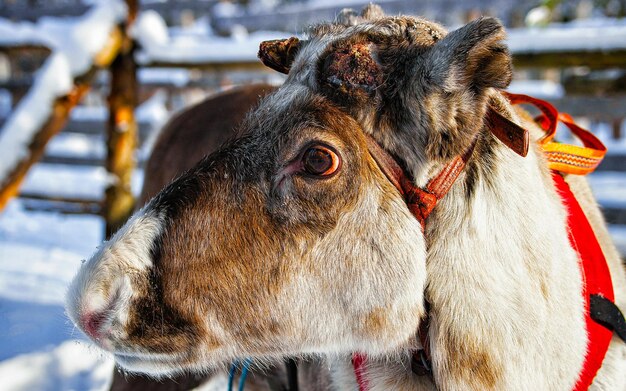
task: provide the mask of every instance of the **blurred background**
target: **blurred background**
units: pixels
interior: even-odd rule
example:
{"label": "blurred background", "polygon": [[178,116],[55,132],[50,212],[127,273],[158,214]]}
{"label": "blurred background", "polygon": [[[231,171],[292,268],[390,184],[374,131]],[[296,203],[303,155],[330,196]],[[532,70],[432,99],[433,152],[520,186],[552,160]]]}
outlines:
{"label": "blurred background", "polygon": [[[0,0],[0,380],[1,390],[78,390],[107,389],[113,361],[85,343],[64,316],[63,303],[66,286],[81,263],[109,233],[115,230],[133,208],[133,200],[141,188],[143,167],[160,128],[175,112],[224,89],[243,84],[263,82],[281,84],[284,76],[263,67],[256,57],[259,41],[301,34],[309,24],[332,19],[346,6],[359,12],[367,2],[356,0],[253,0],[231,1],[203,0]],[[376,2],[389,14],[421,15],[453,29],[481,15],[498,16],[509,29],[508,43],[515,60],[515,79],[509,90],[549,100],[560,110],[571,113],[581,125],[594,131],[610,149],[603,163],[589,179],[623,256],[626,250],[626,0],[385,0]],[[558,136],[563,141],[574,142],[565,131]]]}

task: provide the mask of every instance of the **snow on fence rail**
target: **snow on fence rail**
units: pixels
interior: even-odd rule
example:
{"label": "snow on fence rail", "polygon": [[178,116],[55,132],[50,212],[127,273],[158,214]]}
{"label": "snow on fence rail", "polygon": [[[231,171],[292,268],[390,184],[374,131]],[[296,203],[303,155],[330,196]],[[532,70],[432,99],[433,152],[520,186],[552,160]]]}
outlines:
{"label": "snow on fence rail", "polygon": [[[626,67],[626,22],[616,22],[607,27],[604,19],[604,26],[600,23],[579,23],[569,27],[557,26],[542,28],[509,29],[508,44],[514,60],[515,66],[519,68],[534,67],[540,68],[549,67],[557,68],[584,65],[593,68]],[[267,39],[276,39],[289,36],[290,34],[275,32],[255,32],[246,37],[232,38],[199,37],[195,39],[178,40],[166,38],[157,41],[153,40],[138,53],[138,61],[144,66],[172,67],[217,68],[237,67],[263,69],[262,64],[257,60],[258,42]]]}
{"label": "snow on fence rail", "polygon": [[[614,67],[626,67],[626,21],[615,21],[604,19],[553,25],[543,28],[521,28],[509,29],[508,44],[517,67],[561,67],[582,65],[601,68]],[[243,68],[248,69],[265,69],[257,59],[258,43],[263,40],[289,37],[291,33],[259,31],[252,34],[227,38],[205,35],[174,37],[169,32],[161,16],[153,10],[141,12],[135,27],[131,33],[137,39],[141,47],[136,56],[139,65],[147,67],[161,67],[223,69]],[[29,23],[19,27],[17,33],[3,34],[3,26],[0,22],[0,47],[21,46],[28,47],[47,46],[46,39],[36,32]],[[52,18],[43,18],[44,21]]]}
{"label": "snow on fence rail", "polygon": [[545,28],[510,29],[508,33],[508,45],[514,57],[515,65],[519,67],[557,67],[584,66],[592,68],[626,67],[626,22],[622,20],[602,19],[573,22],[566,24],[555,24]]}
{"label": "snow on fence rail", "polygon": [[108,66],[116,56],[121,46],[121,35],[117,26],[127,16],[127,7],[120,0],[99,3],[83,16],[77,19],[60,21],[49,18],[43,20],[35,27],[29,24],[15,24],[5,27],[18,32],[14,41],[21,42],[32,39],[44,43],[52,49],[52,53],[37,74],[32,88],[11,114],[0,132],[0,155],[4,157],[0,163],[0,209],[18,192],[19,186],[30,166],[42,156],[44,147],[49,139],[61,129],[68,117],[71,108],[77,104],[88,89],[88,80],[94,68]]}

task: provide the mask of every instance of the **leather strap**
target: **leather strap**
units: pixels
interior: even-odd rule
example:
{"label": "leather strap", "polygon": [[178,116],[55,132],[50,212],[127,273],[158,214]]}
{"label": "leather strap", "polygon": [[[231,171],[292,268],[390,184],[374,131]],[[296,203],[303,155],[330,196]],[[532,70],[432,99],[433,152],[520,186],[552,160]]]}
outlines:
{"label": "leather strap", "polygon": [[475,148],[476,138],[471,144],[464,154],[456,157],[442,169],[438,175],[429,181],[424,189],[415,186],[405,173],[394,158],[386,151],[370,136],[366,135],[367,146],[370,153],[388,179],[399,191],[403,197],[408,208],[424,228],[426,220],[436,205],[448,192],[464,168]]}
{"label": "leather strap", "polygon": [[611,330],[626,344],[626,321],[621,311],[614,302],[599,294],[590,294],[590,317],[598,323]]}
{"label": "leather strap", "polygon": [[522,94],[516,94],[504,91],[501,91],[504,96],[508,98],[511,104],[531,104],[541,111],[543,115],[537,118],[536,120],[540,127],[546,131],[546,135],[539,141],[540,144],[552,140],[552,139],[556,133],[558,114],[558,112],[554,106],[545,101]]}
{"label": "leather strap", "polygon": [[527,156],[529,145],[529,132],[502,115],[495,108],[489,108],[486,119],[492,133],[502,142],[508,147],[519,155],[523,157]]}
{"label": "leather strap", "polygon": [[[403,197],[408,208],[424,229],[426,220],[436,205],[449,191],[469,160],[475,148],[477,138],[476,136],[464,154],[456,157],[441,170],[439,174],[429,181],[424,189],[414,185],[394,158],[386,151],[370,136],[366,134],[366,141],[369,152],[390,182],[396,187]],[[430,364],[431,360],[428,337],[428,318],[421,323],[418,335],[423,348],[414,352],[412,356],[411,369],[418,375],[432,375]],[[368,391],[368,382],[365,376],[365,366],[367,358],[364,354],[354,353],[352,358],[352,362],[358,386],[360,391]]]}

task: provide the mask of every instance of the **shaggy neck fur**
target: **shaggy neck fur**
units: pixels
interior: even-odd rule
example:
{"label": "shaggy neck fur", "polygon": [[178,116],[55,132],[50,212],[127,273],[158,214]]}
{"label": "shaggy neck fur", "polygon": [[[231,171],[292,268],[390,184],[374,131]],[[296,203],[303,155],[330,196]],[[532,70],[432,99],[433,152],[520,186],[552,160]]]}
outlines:
{"label": "shaggy neck fur", "polygon": [[[526,159],[517,156],[485,132],[467,170],[436,208],[427,222],[426,235],[428,249],[426,298],[431,303],[430,336],[435,379],[438,387],[445,390],[524,389],[572,389],[582,365],[586,343],[581,293],[581,279],[577,256],[570,246],[565,226],[565,215],[539,151],[533,148]],[[410,372],[409,357],[408,353],[394,358],[370,359],[366,373],[372,391],[389,389],[408,390],[433,388],[433,384],[426,378],[417,377]],[[354,383],[351,365],[340,364],[335,377],[339,389]]]}

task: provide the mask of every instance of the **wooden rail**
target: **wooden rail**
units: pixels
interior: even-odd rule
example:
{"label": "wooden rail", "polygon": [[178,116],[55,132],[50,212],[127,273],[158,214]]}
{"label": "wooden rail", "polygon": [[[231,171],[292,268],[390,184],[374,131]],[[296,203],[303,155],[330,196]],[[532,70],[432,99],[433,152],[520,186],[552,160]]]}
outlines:
{"label": "wooden rail", "polygon": [[65,214],[92,214],[96,215],[101,214],[103,201],[90,199],[58,197],[27,192],[24,192],[19,195],[24,209],[32,211],[55,212]]}
{"label": "wooden rail", "polygon": [[626,49],[617,49],[610,51],[601,50],[581,51],[558,51],[537,53],[527,52],[522,52],[514,53],[514,64],[516,68],[562,68],[583,66],[591,69],[626,68]]}
{"label": "wooden rail", "polygon": [[52,114],[35,135],[31,143],[28,147],[29,153],[27,157],[21,160],[18,164],[8,176],[0,185],[0,210],[2,210],[8,201],[13,197],[18,194],[20,186],[31,166],[39,160],[43,155],[45,147],[50,139],[60,131],[68,120],[71,109],[79,102],[89,89],[89,84],[95,74],[95,70],[102,67],[107,67],[113,59],[121,46],[121,35],[116,28],[110,35],[110,39],[95,59],[92,68],[85,74],[79,77],[75,81],[75,85],[68,95],[57,99],[53,105]]}

